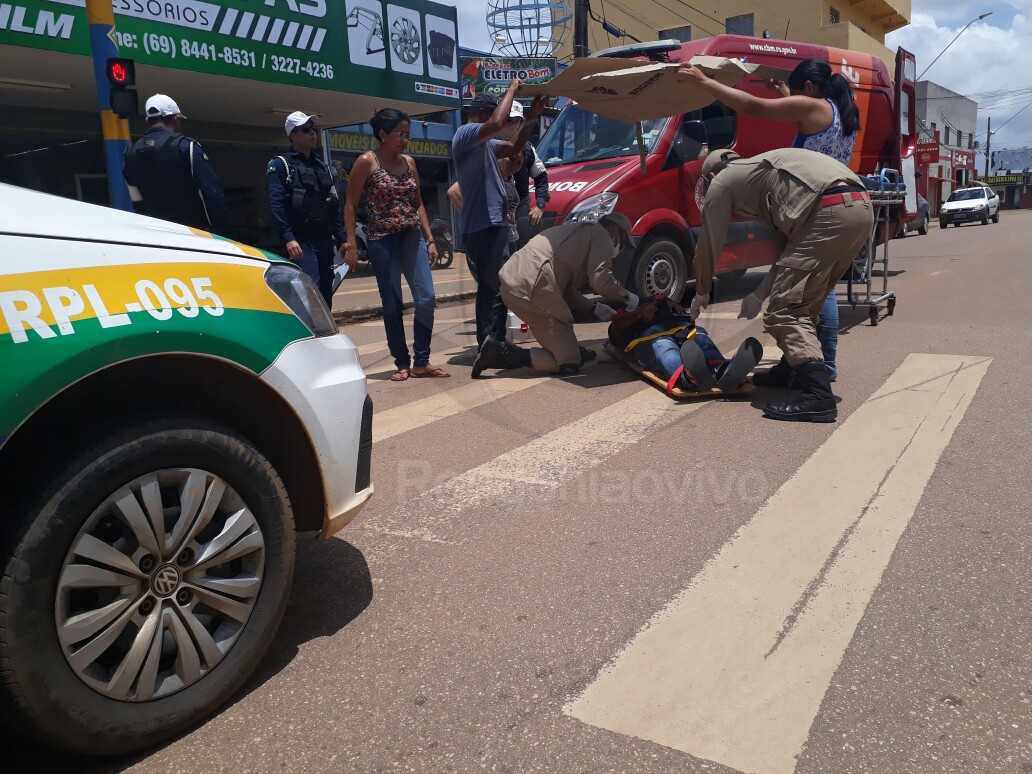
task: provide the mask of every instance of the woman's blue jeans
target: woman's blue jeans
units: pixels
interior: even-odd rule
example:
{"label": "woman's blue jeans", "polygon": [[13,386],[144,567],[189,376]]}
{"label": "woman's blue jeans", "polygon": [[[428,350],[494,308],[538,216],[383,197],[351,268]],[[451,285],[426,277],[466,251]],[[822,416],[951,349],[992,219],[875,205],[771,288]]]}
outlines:
{"label": "woman's blue jeans", "polygon": [[837,366],[836,362],[839,321],[839,311],[834,289],[827,297],[819,315],[816,329],[816,333],[820,343],[828,375],[833,378],[837,377]]}
{"label": "woman's blue jeans", "polygon": [[414,338],[413,345],[414,365],[421,368],[429,363],[431,339],[434,321],[435,295],[427,247],[418,229],[411,229],[368,242],[368,256],[374,270],[383,307],[383,319],[389,351],[397,368],[409,368],[412,364],[407,344],[403,318],[403,304],[401,280],[403,274],[408,284],[414,301]]}

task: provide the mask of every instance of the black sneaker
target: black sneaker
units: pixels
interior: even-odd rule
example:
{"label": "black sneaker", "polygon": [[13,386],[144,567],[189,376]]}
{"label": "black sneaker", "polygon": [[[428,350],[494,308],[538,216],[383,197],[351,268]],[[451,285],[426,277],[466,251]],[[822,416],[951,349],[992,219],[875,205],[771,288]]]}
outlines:
{"label": "black sneaker", "polygon": [[685,341],[680,350],[681,360],[687,374],[696,385],[698,390],[703,392],[713,390],[717,385],[709,369],[705,355],[695,341],[690,339]]}
{"label": "black sneaker", "polygon": [[762,357],[762,345],[754,338],[750,337],[744,340],[733,357],[727,364],[717,381],[717,387],[724,392],[731,392],[738,388]]}

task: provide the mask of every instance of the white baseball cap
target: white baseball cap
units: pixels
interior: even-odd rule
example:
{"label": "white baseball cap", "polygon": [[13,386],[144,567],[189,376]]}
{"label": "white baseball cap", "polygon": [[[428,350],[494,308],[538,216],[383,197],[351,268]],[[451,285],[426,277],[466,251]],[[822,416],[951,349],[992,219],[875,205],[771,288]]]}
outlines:
{"label": "white baseball cap", "polygon": [[285,131],[288,136],[298,128],[315,119],[315,116],[308,115],[300,111],[295,111],[288,116],[285,122]]}
{"label": "white baseball cap", "polygon": [[162,94],[155,94],[146,101],[145,110],[147,117],[151,118],[180,115],[183,118],[187,118],[181,112],[176,102],[166,95]]}
{"label": "white baseball cap", "polygon": [[509,120],[517,119],[524,120],[524,108],[522,104],[514,100],[511,106]]}

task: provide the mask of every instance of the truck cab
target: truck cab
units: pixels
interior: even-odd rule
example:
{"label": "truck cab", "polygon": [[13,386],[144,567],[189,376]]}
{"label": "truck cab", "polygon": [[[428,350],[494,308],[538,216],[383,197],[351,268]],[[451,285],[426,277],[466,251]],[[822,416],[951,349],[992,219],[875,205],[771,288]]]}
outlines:
{"label": "truck cab", "polygon": [[[546,226],[580,220],[593,221],[615,210],[631,219],[635,248],[623,251],[614,261],[614,274],[640,295],[664,294],[679,299],[693,276],[694,245],[701,230],[702,186],[699,173],[706,154],[727,147],[746,157],[791,145],[797,129],[793,124],[740,115],[716,101],[700,110],[641,123],[645,160],[642,170],[635,124],[599,116],[576,105],[567,105],[544,134],[537,149],[549,172],[551,198],[542,223]],[[860,174],[872,174],[886,167],[900,170],[908,184],[908,203],[891,217],[901,223],[917,208],[912,147],[914,136],[914,55],[898,50],[895,81],[882,61],[869,54],[814,45],[730,35],[686,43],[665,41],[608,49],[595,55],[682,63],[697,55],[730,57],[792,70],[802,59],[825,60],[852,83],[861,119],[861,128],[849,167]],[[756,221],[741,219],[732,224],[716,273],[742,273],[748,268],[772,264],[778,255],[772,233]],[[747,76],[736,87],[760,97],[770,96],[763,79]]]}

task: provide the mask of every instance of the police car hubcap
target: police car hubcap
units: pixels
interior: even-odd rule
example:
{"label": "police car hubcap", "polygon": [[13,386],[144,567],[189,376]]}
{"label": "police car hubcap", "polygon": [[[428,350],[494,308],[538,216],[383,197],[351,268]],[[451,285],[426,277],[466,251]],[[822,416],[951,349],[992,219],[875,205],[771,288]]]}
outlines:
{"label": "police car hubcap", "polygon": [[85,522],[72,543],[59,576],[55,606],[57,636],[69,666],[85,684],[106,697],[122,701],[145,701],[169,695],[200,681],[230,652],[247,624],[259,595],[264,571],[265,545],[260,527],[244,501],[221,477],[199,469],[169,469],[141,476],[109,495]]}

